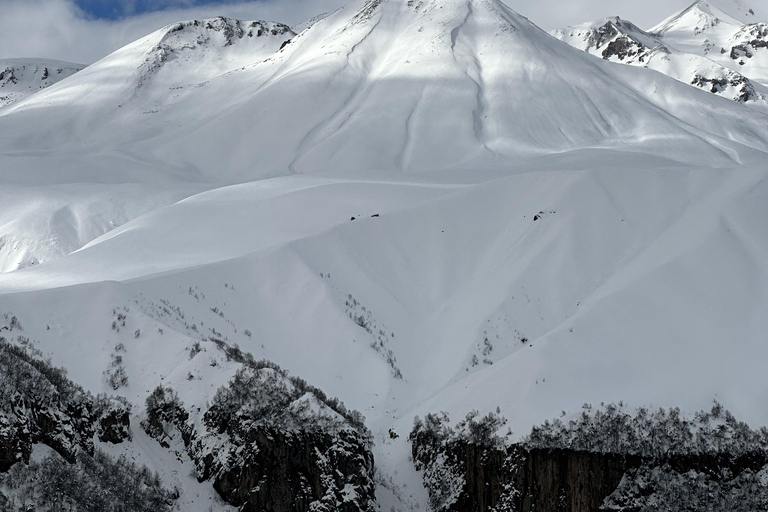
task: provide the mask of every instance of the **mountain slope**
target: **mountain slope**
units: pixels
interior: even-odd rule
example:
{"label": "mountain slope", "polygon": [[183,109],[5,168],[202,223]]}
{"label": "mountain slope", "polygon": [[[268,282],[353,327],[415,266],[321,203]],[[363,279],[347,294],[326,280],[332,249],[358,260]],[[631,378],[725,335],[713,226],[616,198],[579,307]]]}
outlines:
{"label": "mountain slope", "polygon": [[[279,23],[220,18],[171,24],[99,61],[72,77],[0,112],[0,150],[5,156],[0,174],[6,183],[24,187],[74,183],[139,184],[161,192],[151,203],[156,206],[214,186],[298,173],[465,169],[483,167],[505,173],[566,154],[578,161],[582,151],[603,150],[601,159],[630,152],[639,158],[723,166],[761,158],[767,148],[768,130],[763,117],[648,72],[607,65],[562,44],[498,2],[388,2],[357,2],[312,23],[298,35]],[[106,231],[76,228],[82,235],[72,236],[71,223],[62,224],[41,212],[6,226],[1,268],[6,271],[69,253]],[[108,225],[115,227],[147,209],[126,205],[121,213],[91,210],[93,216],[110,217]],[[9,211],[8,217],[17,219],[28,214]],[[69,240],[65,243],[43,243],[39,240]]]}
{"label": "mountain slope", "polygon": [[[629,147],[675,160],[719,161],[728,166],[738,152],[746,158],[753,147],[763,152],[766,129],[763,119],[692,93],[678,84],[638,71],[607,66],[560,45],[535,26],[496,2],[453,1],[446,3],[357,2],[316,23],[279,50],[290,34],[264,36],[259,51],[214,38],[198,46],[198,31],[178,33],[182,57],[160,48],[162,39],[177,36],[170,26],[89,67],[78,79],[48,90],[33,100],[13,105],[0,119],[5,151],[14,151],[25,172],[13,165],[3,174],[17,180],[36,164],[25,156],[67,147],[67,155],[120,159],[125,155],[163,176],[181,174],[194,181],[237,182],[261,177],[331,169],[434,169],[482,164],[496,167],[519,158],[596,147],[607,149]],[[140,181],[154,178],[137,172],[135,163],[124,170]],[[175,69],[183,64],[189,71],[203,65],[208,71],[200,76]],[[551,106],[553,98],[570,106],[568,110]],[[43,116],[48,119],[47,130],[37,130]],[[716,112],[720,120],[716,125],[705,120]],[[679,97],[674,103],[659,99]]]}
{"label": "mountain slope", "polygon": [[41,246],[68,232],[67,246],[38,264],[14,270],[44,249],[4,253],[10,271],[0,275],[0,330],[10,343],[38,350],[88,391],[122,394],[132,406],[133,440],[119,445],[96,444],[159,471],[166,488],[179,488],[178,508],[191,511],[227,510],[208,481],[198,482],[183,442],[169,434],[166,448],[138,427],[148,416],[144,402],[157,386],[172,387],[188,409],[190,423],[199,429],[207,406],[242,366],[243,352],[271,361],[362,413],[374,437],[377,496],[382,509],[424,510],[428,502],[406,438],[416,415],[445,410],[454,423],[475,408],[483,414],[498,407],[518,438],[547,418],[579,415],[582,403],[613,402],[679,408],[688,415],[717,401],[754,426],[765,425],[767,294],[768,127],[765,114],[645,69],[604,62],[552,38],[499,2],[483,0],[357,1],[295,34],[277,24],[219,19],[171,25],[121,50],[66,81],[0,111],[0,174],[10,191],[2,202],[0,225]]}
{"label": "mountain slope", "polygon": [[0,61],[0,108],[18,101],[66,78],[82,70],[86,66],[66,62],[37,59],[6,59]]}

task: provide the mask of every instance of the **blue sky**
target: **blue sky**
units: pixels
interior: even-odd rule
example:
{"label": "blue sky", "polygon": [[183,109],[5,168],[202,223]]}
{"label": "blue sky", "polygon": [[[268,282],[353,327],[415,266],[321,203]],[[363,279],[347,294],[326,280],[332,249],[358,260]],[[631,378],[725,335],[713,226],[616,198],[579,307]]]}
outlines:
{"label": "blue sky", "polygon": [[[220,4],[225,3],[223,0],[75,0],[75,4],[90,17],[99,19],[116,20],[127,17],[172,8],[185,8]],[[228,3],[241,3],[236,0],[227,2]]]}

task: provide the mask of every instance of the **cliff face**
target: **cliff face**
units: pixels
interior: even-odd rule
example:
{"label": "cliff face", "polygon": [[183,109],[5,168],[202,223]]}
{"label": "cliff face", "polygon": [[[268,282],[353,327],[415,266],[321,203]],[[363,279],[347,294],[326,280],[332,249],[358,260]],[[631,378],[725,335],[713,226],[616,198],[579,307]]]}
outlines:
{"label": "cliff face", "polygon": [[356,512],[370,509],[369,502],[376,490],[369,476],[373,470],[373,458],[369,450],[365,449],[360,436],[350,432],[343,432],[336,436],[322,433],[291,432],[270,428],[258,428],[251,432],[251,440],[248,446],[249,455],[240,464],[226,468],[216,468],[214,462],[208,470],[217,470],[213,484],[218,493],[229,503],[238,507],[245,512],[254,512],[266,510],[277,512],[293,512],[324,511]]}
{"label": "cliff face", "polygon": [[237,373],[228,386],[219,389],[211,405],[202,415],[201,422],[195,422],[194,411],[187,410],[172,389],[159,387],[147,399],[147,419],[141,426],[165,448],[170,448],[170,438],[178,435],[195,465],[198,481],[208,480],[224,501],[244,512],[372,512],[376,510],[373,458],[370,446],[370,435],[358,415],[299,379],[292,379],[275,365],[267,362],[249,362]]}
{"label": "cliff face", "polygon": [[641,465],[642,461],[641,457],[612,454],[605,454],[564,450],[546,450],[537,449],[518,454],[523,460],[515,479],[515,490],[519,493],[517,501],[517,510],[524,512],[590,512],[599,510],[605,498],[617,488],[627,470]]}
{"label": "cliff face", "polygon": [[492,414],[478,420],[475,412],[455,427],[450,426],[446,415],[427,415],[424,421],[417,418],[409,438],[416,469],[422,471],[432,510],[439,512],[676,512],[682,510],[742,511],[768,509],[768,429],[753,430],[716,404],[710,412],[700,411],[692,419],[682,416],[678,409],[650,411],[640,408],[633,417],[620,406],[608,405],[604,411],[584,412],[580,418],[566,423],[558,420],[535,427],[522,443],[509,446],[495,434],[504,423],[504,419]]}
{"label": "cliff face", "polygon": [[7,342],[5,338],[0,337],[0,473],[6,472],[17,462],[28,464],[33,444],[40,443],[49,446],[70,463],[74,463],[78,448],[91,456],[94,451],[93,437],[97,436],[102,441],[116,444],[130,438],[130,407],[125,401],[100,395],[95,397],[67,378],[66,372],[31,354],[25,349]]}
{"label": "cliff face", "polygon": [[634,455],[588,452],[564,449],[528,449],[514,444],[507,451],[459,442],[431,463],[455,463],[463,475],[463,485],[451,503],[444,503],[437,510],[444,512],[596,512],[600,511],[641,512],[655,510],[652,497],[657,496],[666,507],[658,510],[684,510],[689,501],[698,503],[702,510],[738,511],[748,499],[751,507],[764,506],[767,490],[758,483],[766,471],[762,469],[768,462],[764,454],[756,453],[736,458],[706,455],[674,456],[664,460],[657,460]]}

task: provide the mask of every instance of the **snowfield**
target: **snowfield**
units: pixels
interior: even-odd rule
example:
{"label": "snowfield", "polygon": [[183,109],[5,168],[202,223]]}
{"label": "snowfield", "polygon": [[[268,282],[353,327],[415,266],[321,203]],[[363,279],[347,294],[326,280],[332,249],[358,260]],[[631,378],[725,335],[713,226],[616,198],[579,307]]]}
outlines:
{"label": "snowfield", "polygon": [[[240,367],[216,348],[213,337],[272,361],[364,414],[373,437],[381,509],[424,510],[428,499],[411,461],[407,436],[416,415],[445,410],[455,422],[475,408],[483,414],[499,407],[517,440],[545,419],[580,413],[582,403],[621,402],[634,406],[679,407],[689,415],[718,401],[753,427],[766,425],[768,292],[768,120],[765,112],[691,86],[652,70],[606,62],[555,39],[496,0],[358,0],[296,32],[278,23],[216,19],[178,23],[161,29],[60,82],[0,110],[0,312],[16,316],[24,329],[2,334],[12,342],[25,338],[87,390],[124,395],[133,406],[133,441],[103,448],[157,469],[167,486],[180,488],[179,510],[236,510],[219,502],[210,484],[190,478],[191,462],[164,449],[139,428],[147,395],[158,385],[173,387],[187,406],[204,406]],[[675,31],[690,10],[651,30],[672,47],[696,54]],[[114,391],[108,382],[118,351],[128,382]],[[765,90],[765,77],[756,72],[768,48],[759,48],[748,76]]]}

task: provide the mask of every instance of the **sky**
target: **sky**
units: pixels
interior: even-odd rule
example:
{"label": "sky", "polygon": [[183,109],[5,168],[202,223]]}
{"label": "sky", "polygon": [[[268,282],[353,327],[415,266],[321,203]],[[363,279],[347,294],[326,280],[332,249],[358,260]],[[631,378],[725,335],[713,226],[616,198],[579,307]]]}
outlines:
{"label": "sky", "polygon": [[[167,24],[181,20],[205,18],[221,15],[248,20],[259,19],[295,25],[318,14],[336,9],[349,0],[54,0],[0,0],[2,27],[0,31],[0,58],[46,58],[86,64],[90,64],[123,46]],[[648,28],[690,4],[693,0],[554,0],[504,0],[507,5],[543,28],[549,30],[609,16],[618,15],[633,22],[643,28]]]}

